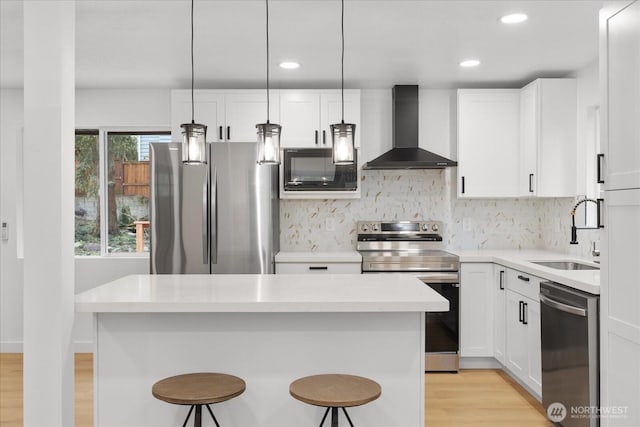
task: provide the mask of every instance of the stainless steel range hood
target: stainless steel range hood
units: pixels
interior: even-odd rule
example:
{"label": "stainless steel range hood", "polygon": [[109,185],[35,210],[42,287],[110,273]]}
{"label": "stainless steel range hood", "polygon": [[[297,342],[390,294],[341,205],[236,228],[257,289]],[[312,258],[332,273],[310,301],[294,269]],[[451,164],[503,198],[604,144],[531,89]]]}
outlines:
{"label": "stainless steel range hood", "polygon": [[419,118],[418,85],[397,85],[393,87],[392,128],[392,149],[364,165],[362,169],[440,169],[457,166],[457,162],[420,148],[418,144],[418,128]]}

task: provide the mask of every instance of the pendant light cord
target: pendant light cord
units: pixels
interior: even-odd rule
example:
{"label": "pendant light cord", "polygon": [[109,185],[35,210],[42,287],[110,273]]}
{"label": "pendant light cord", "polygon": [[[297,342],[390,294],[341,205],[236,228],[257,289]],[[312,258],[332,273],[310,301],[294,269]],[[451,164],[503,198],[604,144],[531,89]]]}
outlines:
{"label": "pendant light cord", "polygon": [[342,43],[341,66],[341,87],[342,109],[342,123],[344,123],[344,0],[341,0],[341,31]]}
{"label": "pendant light cord", "polygon": [[192,124],[195,124],[194,117],[194,0],[191,0],[191,100]]}
{"label": "pendant light cord", "polygon": [[268,125],[269,121],[270,106],[269,95],[269,9],[268,0],[265,0],[266,10],[266,74],[267,78],[266,82],[267,100],[267,120],[266,122]]}

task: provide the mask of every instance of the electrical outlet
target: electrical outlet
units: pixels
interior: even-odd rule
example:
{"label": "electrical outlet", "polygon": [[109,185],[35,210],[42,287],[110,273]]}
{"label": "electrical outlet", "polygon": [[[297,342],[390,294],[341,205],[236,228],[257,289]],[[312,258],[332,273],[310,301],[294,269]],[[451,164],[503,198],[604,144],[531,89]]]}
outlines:
{"label": "electrical outlet", "polygon": [[8,223],[6,222],[2,222],[1,235],[1,240],[4,241],[8,241]]}
{"label": "electrical outlet", "polygon": [[463,218],[463,230],[466,232],[471,232],[473,228],[473,220],[470,218]]}
{"label": "electrical outlet", "polygon": [[325,227],[326,231],[335,231],[335,219],[330,217],[325,219]]}

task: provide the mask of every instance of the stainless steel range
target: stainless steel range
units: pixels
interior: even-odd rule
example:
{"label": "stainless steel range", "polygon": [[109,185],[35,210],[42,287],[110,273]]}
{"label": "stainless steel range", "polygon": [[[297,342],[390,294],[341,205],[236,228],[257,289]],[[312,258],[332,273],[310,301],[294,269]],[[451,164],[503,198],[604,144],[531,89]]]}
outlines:
{"label": "stainless steel range", "polygon": [[449,300],[450,306],[449,312],[435,313],[426,313],[425,371],[459,371],[459,257],[443,250],[443,224],[439,221],[359,221],[357,225],[357,249],[362,256],[362,273],[367,274],[381,274],[386,273],[409,274],[417,278]]}

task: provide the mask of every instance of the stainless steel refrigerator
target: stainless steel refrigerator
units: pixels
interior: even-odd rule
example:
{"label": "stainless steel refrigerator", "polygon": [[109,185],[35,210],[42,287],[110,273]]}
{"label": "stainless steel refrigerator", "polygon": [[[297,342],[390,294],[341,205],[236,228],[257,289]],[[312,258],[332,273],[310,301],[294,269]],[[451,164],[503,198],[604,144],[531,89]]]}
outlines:
{"label": "stainless steel refrigerator", "polygon": [[150,208],[151,243],[150,270],[152,274],[274,274],[274,257],[279,248],[279,210],[277,166],[261,165],[256,164],[256,143],[216,143],[207,145],[208,165],[183,165],[181,157],[181,143],[152,143],[150,147],[151,175]]}

